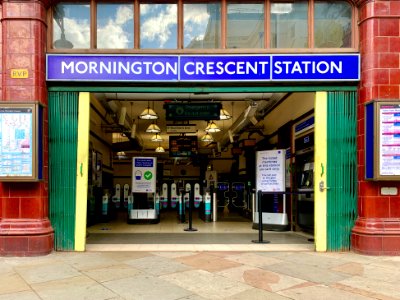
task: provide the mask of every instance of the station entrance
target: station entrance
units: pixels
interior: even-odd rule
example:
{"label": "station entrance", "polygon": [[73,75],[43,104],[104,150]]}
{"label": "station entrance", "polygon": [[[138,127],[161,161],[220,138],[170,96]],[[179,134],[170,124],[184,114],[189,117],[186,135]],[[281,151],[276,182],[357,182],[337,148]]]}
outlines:
{"label": "station entrance", "polygon": [[[347,228],[355,214],[352,204],[329,207],[328,193],[342,201],[356,196],[356,152],[355,95],[351,87],[331,92],[317,92],[320,88],[288,88],[284,91],[271,88],[195,88],[177,89],[173,92],[147,88],[103,90],[90,87],[91,92],[63,91],[55,87],[49,94],[50,151],[58,151],[59,155],[50,157],[50,169],[63,168],[63,162],[71,158],[70,152],[59,151],[64,147],[65,131],[57,131],[57,125],[76,133],[75,144],[68,150],[77,149],[76,166],[75,190],[71,192],[75,207],[67,207],[54,198],[56,194],[65,192],[62,187],[68,180],[65,175],[52,176],[50,199],[54,204],[50,215],[60,233],[56,238],[56,249],[101,249],[104,244],[125,245],[169,244],[251,244],[262,227],[265,239],[275,243],[301,244],[310,249],[327,247],[329,231],[339,227]],[[278,150],[285,151],[284,172],[284,192],[257,197],[257,152]],[[69,209],[74,226],[74,231],[63,230],[68,225],[65,219],[58,216],[60,209]],[[327,178],[329,171],[331,183],[342,184],[342,191],[334,190]],[[349,213],[342,221],[336,218],[345,210]],[[328,111],[338,111],[342,113],[329,118]],[[261,227],[258,218],[260,209],[262,213]],[[61,136],[59,145],[56,141],[57,135]],[[62,115],[69,115],[71,119],[64,119]],[[151,116],[143,118],[145,112]]]}

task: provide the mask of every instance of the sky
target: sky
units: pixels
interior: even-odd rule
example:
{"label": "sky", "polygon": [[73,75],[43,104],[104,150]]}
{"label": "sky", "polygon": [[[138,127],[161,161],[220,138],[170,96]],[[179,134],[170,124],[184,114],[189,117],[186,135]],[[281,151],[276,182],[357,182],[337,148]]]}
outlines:
{"label": "sky", "polygon": [[[147,49],[177,49],[177,6],[174,4],[141,4],[140,7],[141,16],[140,21],[140,47]],[[133,48],[133,6],[129,4],[102,4],[98,6],[98,28],[97,32],[98,38],[97,42],[98,48],[109,49],[116,49]],[[89,48],[90,44],[89,40],[90,36],[90,12],[89,5],[75,4],[64,4],[64,24],[66,39],[73,43],[74,48]],[[185,24],[185,45],[188,45],[191,40],[195,38],[200,39],[204,36],[210,16],[207,11],[207,5],[203,4],[191,5],[189,10],[186,10],[184,18]],[[61,34],[61,29],[54,21],[54,40],[60,39]]]}

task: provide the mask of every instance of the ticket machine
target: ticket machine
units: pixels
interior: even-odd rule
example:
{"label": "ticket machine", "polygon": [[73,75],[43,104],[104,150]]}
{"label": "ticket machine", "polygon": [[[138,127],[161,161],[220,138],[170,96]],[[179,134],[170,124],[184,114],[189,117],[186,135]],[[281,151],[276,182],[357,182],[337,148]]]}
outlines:
{"label": "ticket machine", "polygon": [[112,197],[112,202],[114,206],[114,208],[118,210],[120,208],[121,198],[121,189],[120,184],[116,184],[115,187],[115,193]]}
{"label": "ticket machine", "polygon": [[[314,142],[313,117],[307,120],[308,130],[302,129],[295,133],[295,173],[294,175],[295,191],[297,195],[297,200],[295,203],[297,224],[302,230],[313,232],[314,228]],[[300,129],[300,125],[306,122],[303,122],[298,125]]]}

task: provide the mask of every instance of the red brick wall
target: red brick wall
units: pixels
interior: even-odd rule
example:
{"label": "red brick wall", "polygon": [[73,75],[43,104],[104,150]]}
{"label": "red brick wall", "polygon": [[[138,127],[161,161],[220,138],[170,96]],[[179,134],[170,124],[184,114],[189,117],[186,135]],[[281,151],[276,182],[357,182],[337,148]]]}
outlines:
{"label": "red brick wall", "polygon": [[[45,76],[46,16],[45,3],[38,1],[15,1],[11,2],[3,1],[1,5],[1,54],[2,77],[0,89],[1,93],[1,101],[26,102],[36,102],[47,105],[47,94]],[[44,137],[43,141],[44,153],[44,166],[43,170],[44,180],[37,183],[0,183],[0,255],[18,255],[22,256],[39,255],[49,253],[53,248],[53,230],[48,219],[48,160],[47,109],[44,108]],[[26,79],[11,79],[11,69],[27,69],[30,76]]]}
{"label": "red brick wall", "polygon": [[400,182],[377,182],[365,181],[365,165],[364,136],[365,132],[364,119],[364,104],[373,100],[400,101],[400,1],[386,1],[376,0],[374,1],[364,1],[359,10],[360,49],[361,55],[361,80],[359,88],[358,121],[358,126],[359,198],[358,203],[359,217],[353,230],[352,239],[353,250],[361,253],[379,255],[389,255],[393,254],[400,255],[400,196],[384,196],[380,194],[381,187],[396,187],[400,190]]}

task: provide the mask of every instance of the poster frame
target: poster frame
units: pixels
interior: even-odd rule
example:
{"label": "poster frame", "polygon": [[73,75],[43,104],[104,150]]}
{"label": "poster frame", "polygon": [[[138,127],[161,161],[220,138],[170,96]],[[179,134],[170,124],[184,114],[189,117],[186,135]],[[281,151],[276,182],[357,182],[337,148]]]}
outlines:
{"label": "poster frame", "polygon": [[365,104],[365,140],[364,139],[365,147],[365,177],[367,180],[382,181],[400,181],[400,175],[382,175],[380,168],[381,163],[384,153],[382,152],[380,147],[382,139],[381,132],[381,111],[383,106],[398,106],[400,111],[400,101],[386,101],[375,100]]}
{"label": "poster frame", "polygon": [[0,114],[6,113],[5,110],[31,109],[32,113],[31,131],[32,133],[31,140],[29,141],[31,146],[31,155],[30,159],[31,169],[31,175],[18,175],[17,172],[6,174],[4,175],[0,174],[0,182],[33,182],[38,181],[42,179],[42,173],[41,169],[43,158],[41,157],[42,151],[41,143],[42,139],[42,127],[41,123],[43,118],[43,110],[41,106],[37,103],[11,102],[0,102]]}

